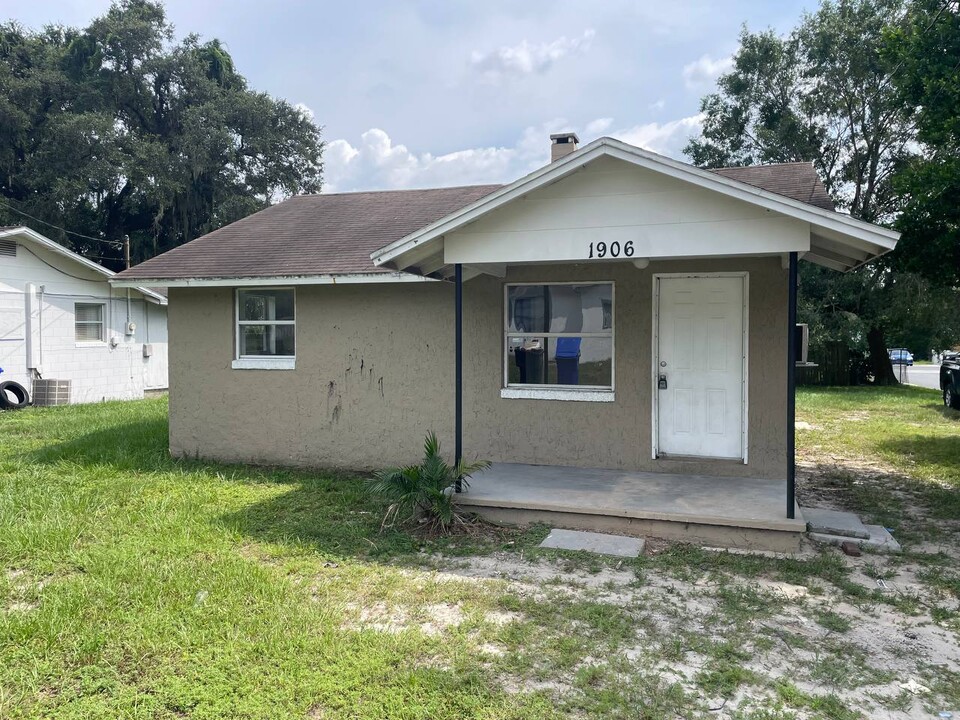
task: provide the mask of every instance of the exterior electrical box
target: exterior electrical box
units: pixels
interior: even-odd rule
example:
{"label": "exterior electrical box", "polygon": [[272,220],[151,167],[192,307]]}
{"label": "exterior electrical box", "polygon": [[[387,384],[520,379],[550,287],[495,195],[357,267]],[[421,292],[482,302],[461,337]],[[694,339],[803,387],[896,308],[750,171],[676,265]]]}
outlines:
{"label": "exterior electrical box", "polygon": [[144,358],[150,358],[153,354],[153,344],[144,344],[142,352]]}

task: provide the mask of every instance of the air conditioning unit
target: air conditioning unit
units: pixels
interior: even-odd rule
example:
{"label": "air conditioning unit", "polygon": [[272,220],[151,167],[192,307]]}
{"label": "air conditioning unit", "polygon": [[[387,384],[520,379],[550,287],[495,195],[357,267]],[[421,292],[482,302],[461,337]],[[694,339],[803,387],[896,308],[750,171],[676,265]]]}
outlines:
{"label": "air conditioning unit", "polygon": [[797,364],[808,364],[809,331],[808,325],[803,323],[797,323],[795,327],[795,360]]}

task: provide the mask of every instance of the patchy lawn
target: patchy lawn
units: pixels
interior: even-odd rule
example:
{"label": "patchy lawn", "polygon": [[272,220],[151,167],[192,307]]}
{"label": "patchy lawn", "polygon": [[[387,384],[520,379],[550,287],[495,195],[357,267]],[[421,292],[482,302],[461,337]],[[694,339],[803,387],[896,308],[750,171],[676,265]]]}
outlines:
{"label": "patchy lawn", "polygon": [[802,497],[824,505],[858,507],[896,529],[909,551],[900,557],[845,558],[834,549],[807,548],[800,558],[767,558],[652,542],[654,553],[632,562],[537,550],[546,529],[484,532],[437,542],[379,530],[381,508],[364,496],[358,478],[170,460],[165,452],[165,400],[0,413],[0,717],[21,718],[672,718],[676,717],[809,718],[908,717],[960,707],[958,519],[960,414],[940,410],[933,392],[906,389],[890,391],[802,391],[799,416],[813,427],[798,434],[803,458]]}

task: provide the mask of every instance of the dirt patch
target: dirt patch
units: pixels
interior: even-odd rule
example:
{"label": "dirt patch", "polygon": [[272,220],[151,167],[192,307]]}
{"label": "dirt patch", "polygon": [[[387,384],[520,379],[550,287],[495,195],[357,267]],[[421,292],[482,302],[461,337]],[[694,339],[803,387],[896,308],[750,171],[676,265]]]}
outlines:
{"label": "dirt patch", "polygon": [[[583,655],[568,674],[613,663],[626,663],[626,670],[617,664],[616,676],[624,683],[637,682],[652,672],[666,684],[677,683],[704,708],[714,708],[711,717],[733,717],[747,709],[768,707],[776,701],[773,688],[778,681],[788,683],[809,696],[834,695],[849,707],[868,713],[881,710],[886,718],[914,718],[925,704],[946,702],[935,694],[929,666],[960,667],[958,635],[932,621],[927,613],[912,614],[882,602],[851,603],[841,590],[821,581],[802,585],[771,578],[701,577],[689,580],[647,570],[640,583],[633,569],[573,570],[561,560],[523,560],[514,554],[502,553],[460,561],[446,572],[475,580],[496,579],[505,582],[514,593],[547,601],[556,596],[606,604],[630,612],[635,619],[633,637],[622,642],[613,656],[598,655],[585,642]],[[566,676],[540,671],[529,676],[503,679],[506,692],[544,692],[561,699],[575,697],[581,690],[568,684]],[[886,583],[888,593],[915,593],[924,591],[913,566],[904,565]],[[872,558],[847,559],[855,571],[850,577],[872,591],[880,587],[867,571]],[[514,651],[498,644],[481,643],[478,651],[497,659]],[[744,672],[737,687],[724,689],[723,681]],[[913,694],[903,686],[913,679],[922,687]],[[578,634],[578,621],[572,620],[566,634]],[[802,556],[815,560],[817,552],[807,548]]]}

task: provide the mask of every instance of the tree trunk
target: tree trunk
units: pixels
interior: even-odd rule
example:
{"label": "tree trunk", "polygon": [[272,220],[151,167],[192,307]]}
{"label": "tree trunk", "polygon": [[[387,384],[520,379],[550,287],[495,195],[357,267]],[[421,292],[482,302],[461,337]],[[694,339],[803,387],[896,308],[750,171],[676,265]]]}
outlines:
{"label": "tree trunk", "polygon": [[867,335],[871,368],[874,376],[874,385],[895,385],[899,382],[893,371],[892,366],[885,342],[885,334],[882,328],[872,327]]}

